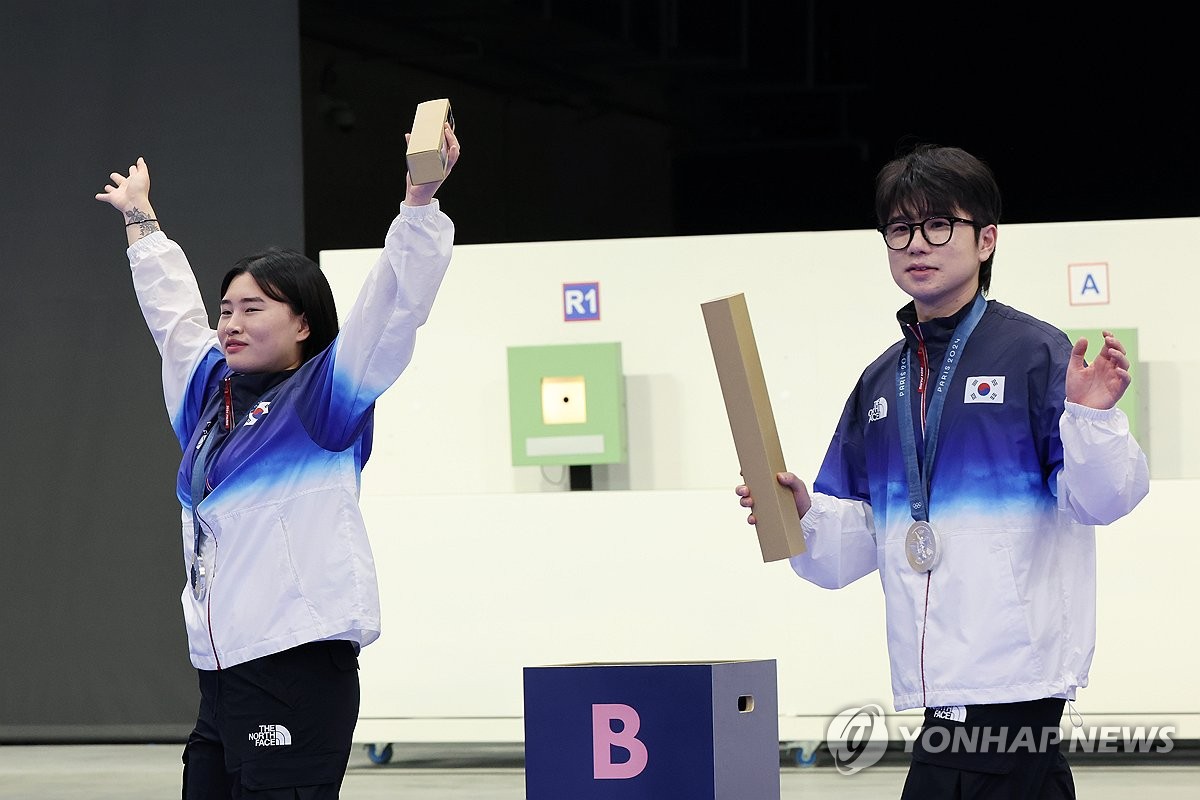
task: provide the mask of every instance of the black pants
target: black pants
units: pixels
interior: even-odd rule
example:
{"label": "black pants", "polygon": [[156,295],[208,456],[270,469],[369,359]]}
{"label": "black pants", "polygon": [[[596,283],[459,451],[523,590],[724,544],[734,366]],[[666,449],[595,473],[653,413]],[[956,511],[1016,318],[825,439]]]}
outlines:
{"label": "black pants", "polygon": [[358,662],[353,644],[346,640],[310,643],[218,671],[198,670],[201,699],[197,722],[183,753],[183,800],[333,800],[338,797],[347,764],[359,708]]}
{"label": "black pants", "polygon": [[1060,720],[1065,701],[1057,698],[1015,703],[966,706],[965,720],[945,719],[935,715],[936,709],[927,709],[921,734],[914,744],[912,761],[901,800],[1074,800],[1075,794],[1072,773],[1058,742]]}

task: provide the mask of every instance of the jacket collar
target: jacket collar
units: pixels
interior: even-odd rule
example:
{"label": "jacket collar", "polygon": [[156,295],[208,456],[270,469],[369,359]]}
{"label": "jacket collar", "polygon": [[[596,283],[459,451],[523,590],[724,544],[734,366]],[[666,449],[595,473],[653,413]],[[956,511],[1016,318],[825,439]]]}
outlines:
{"label": "jacket collar", "polygon": [[926,348],[944,348],[949,341],[956,327],[968,314],[975,300],[975,296],[953,314],[949,316],[918,322],[914,302],[910,302],[896,312],[896,317],[905,338],[910,346],[917,347],[924,343]]}
{"label": "jacket collar", "polygon": [[216,412],[219,418],[224,401],[224,386],[226,380],[230,381],[230,391],[232,402],[232,419],[236,421],[245,418],[260,399],[269,391],[296,373],[296,369],[278,372],[256,373],[248,374],[228,371],[222,379],[216,395]]}

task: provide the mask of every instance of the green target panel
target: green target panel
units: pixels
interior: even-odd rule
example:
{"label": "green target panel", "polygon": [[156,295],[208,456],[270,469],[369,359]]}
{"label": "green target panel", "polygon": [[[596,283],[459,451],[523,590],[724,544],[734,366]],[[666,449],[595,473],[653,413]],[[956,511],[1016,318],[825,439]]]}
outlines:
{"label": "green target panel", "polygon": [[624,383],[620,343],[581,344],[511,347],[507,349],[512,465],[580,465],[624,463],[627,444]]}

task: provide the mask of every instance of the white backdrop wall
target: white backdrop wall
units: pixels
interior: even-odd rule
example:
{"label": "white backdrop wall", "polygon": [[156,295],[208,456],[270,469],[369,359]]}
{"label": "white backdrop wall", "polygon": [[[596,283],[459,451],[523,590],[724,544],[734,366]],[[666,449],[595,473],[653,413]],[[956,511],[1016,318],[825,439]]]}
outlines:
{"label": "white backdrop wall", "polygon": [[[379,403],[379,453],[411,454],[364,473],[364,491],[373,492],[377,484],[415,494],[530,491],[554,489],[537,468],[510,466],[505,349],[510,346],[603,341],[621,341],[628,400],[629,464],[596,470],[615,489],[677,489],[727,486],[737,477],[736,462],[699,304],[723,295],[745,292],[787,460],[802,475],[816,471],[841,407],[861,369],[900,336],[892,314],[906,299],[891,281],[881,240],[873,230],[460,246],[407,372]],[[1149,400],[1147,448],[1155,478],[1200,477],[1200,449],[1183,446],[1200,440],[1200,423],[1181,403],[1200,386],[1200,374],[1188,367],[1200,359],[1186,332],[1200,286],[1200,258],[1195,247],[1200,218],[1162,220],[1001,226],[991,296],[1065,328],[1106,326],[1139,328],[1141,361],[1135,376]],[[377,250],[323,252],[322,261],[343,307],[349,306]],[[1111,303],[1101,306],[1069,305],[1067,264],[1108,262]],[[562,283],[590,281],[601,284],[601,321],[563,322]],[[453,465],[453,480],[438,465]]]}
{"label": "white backdrop wall", "polygon": [[[746,294],[788,467],[809,479],[815,474],[844,401],[863,367],[899,337],[893,312],[907,300],[891,282],[882,242],[873,230],[459,246],[409,369],[377,405],[375,453],[363,476],[363,501],[383,582],[385,636],[365,652],[359,741],[521,740],[521,667],[547,663],[773,658],[779,661],[781,739],[819,739],[830,716],[851,705],[874,701],[891,709],[880,590],[874,576],[833,594],[805,584],[783,563],[763,564],[733,493],[738,467],[699,304],[727,294]],[[1065,328],[1137,327],[1140,351],[1133,373],[1143,397],[1144,437],[1154,480],[1150,497],[1134,514],[1101,532],[1100,640],[1090,686],[1076,703],[1089,724],[1100,718],[1194,726],[1200,715],[1200,691],[1182,677],[1200,669],[1200,646],[1184,607],[1198,549],[1183,503],[1200,488],[1200,432],[1186,398],[1200,396],[1200,371],[1189,333],[1190,308],[1200,287],[1200,218],[1002,226],[990,296]],[[597,492],[569,492],[560,467],[511,467],[507,398],[507,346],[612,341],[622,343],[629,434],[628,464],[594,467]],[[378,250],[322,252],[321,260],[342,309],[348,308]],[[1109,303],[1097,306],[1071,306],[1068,264],[1107,262]],[[562,284],[595,281],[601,286],[599,321],[563,322]]]}

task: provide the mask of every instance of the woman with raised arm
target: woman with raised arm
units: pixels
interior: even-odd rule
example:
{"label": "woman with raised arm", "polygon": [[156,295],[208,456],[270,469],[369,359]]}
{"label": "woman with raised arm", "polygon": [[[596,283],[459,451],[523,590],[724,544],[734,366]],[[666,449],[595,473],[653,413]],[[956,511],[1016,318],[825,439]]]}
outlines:
{"label": "woman with raised arm", "polygon": [[[405,368],[451,257],[454,227],[433,196],[442,182],[406,186],[406,197],[386,235],[383,251],[340,329],[331,290],[318,265],[295,251],[274,248],[239,260],[221,281],[219,322],[213,331],[192,270],[181,248],[166,236],[149,201],[150,175],[141,157],[124,175],[115,172],[97,199],[116,207],[126,221],[129,260],[138,300],[163,359],[163,385],[168,417],[184,452],[177,478],[186,584],[182,600],[192,663],[198,671],[201,701],[197,721],[184,750],[183,793],[185,800],[243,798],[337,798],[344,775],[359,708],[358,652],[380,635],[380,603],[373,559],[358,501],[359,476],[371,450],[373,404]],[[461,152],[450,125],[446,125],[447,172]]]}

